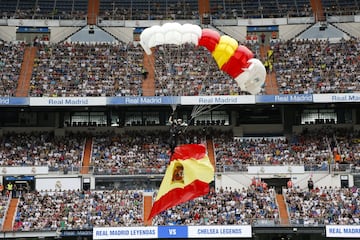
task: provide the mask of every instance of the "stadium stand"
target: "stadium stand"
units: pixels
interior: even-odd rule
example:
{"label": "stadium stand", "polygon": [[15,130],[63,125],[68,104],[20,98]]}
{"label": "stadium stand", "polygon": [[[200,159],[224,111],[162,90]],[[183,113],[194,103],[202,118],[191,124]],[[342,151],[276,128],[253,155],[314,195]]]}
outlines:
{"label": "stadium stand", "polygon": [[22,62],[24,53],[25,43],[18,43],[4,42],[2,41],[0,45],[1,47],[1,70],[0,72],[1,76],[0,95],[3,96],[14,96],[16,91],[17,83]]}
{"label": "stadium stand", "polygon": [[[220,70],[208,52],[193,46],[161,46],[153,49],[154,58],[147,62],[140,44],[132,39],[133,30],[168,21],[199,22],[199,1],[182,1],[102,0],[95,1],[55,0],[19,1],[0,0],[1,27],[0,58],[0,170],[3,190],[0,191],[0,221],[4,238],[26,237],[96,239],[114,229],[119,233],[133,229],[143,232],[147,229],[166,230],[210,226],[212,230],[243,231],[250,225],[250,235],[242,239],[325,239],[332,232],[327,232],[329,226],[346,231],[359,232],[359,171],[360,167],[359,96],[359,2],[323,0],[321,9],[314,9],[314,1],[295,0],[259,1],[227,1],[210,0],[210,25],[202,25],[232,36],[251,49],[266,65],[268,77],[264,88],[254,101],[222,105],[208,111],[196,118],[192,116],[193,98],[184,104],[138,104],[149,97],[154,101],[163,97],[208,97],[212,99],[232,97],[251,97],[240,89],[237,84]],[[147,195],[154,201],[169,159],[169,128],[167,120],[171,112],[184,120],[189,119],[184,142],[207,144],[208,154],[216,170],[210,193],[167,210],[150,220],[145,219],[150,207],[144,203]],[[297,39],[319,20],[324,21],[343,33],[347,37],[336,42],[332,39]],[[117,41],[111,42],[71,41],[71,37],[85,30],[85,41],[94,29],[108,34]],[[51,36],[31,32],[30,41],[23,40],[25,35],[15,33],[19,27],[40,28],[45,26],[51,30]],[[305,96],[313,98],[311,102],[267,102],[268,97]],[[68,101],[87,99],[89,105],[75,104],[47,106],[41,103],[49,98]],[[261,31],[248,31],[253,27],[269,26],[275,26],[276,31],[267,31],[263,41]],[[325,94],[340,94],[341,101],[321,101]],[[130,104],[118,104],[117,99],[124,99]],[[310,189],[306,182],[314,180],[314,187]],[[304,113],[314,110],[316,117]],[[27,54],[30,49],[37,53],[32,56]],[[314,96],[318,97],[319,104],[315,104]],[[294,186],[285,185],[292,180]],[[25,72],[29,77],[21,76]]]}

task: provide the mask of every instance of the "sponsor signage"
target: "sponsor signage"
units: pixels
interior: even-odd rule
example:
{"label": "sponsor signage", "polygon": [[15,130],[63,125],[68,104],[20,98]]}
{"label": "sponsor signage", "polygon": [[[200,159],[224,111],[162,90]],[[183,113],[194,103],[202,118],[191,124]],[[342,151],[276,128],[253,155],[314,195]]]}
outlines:
{"label": "sponsor signage", "polygon": [[103,227],[99,228],[93,228],[93,239],[153,239],[158,238],[158,228],[156,227],[113,227],[115,228],[107,227]]}
{"label": "sponsor signage", "polygon": [[313,95],[314,103],[329,103],[346,102],[350,103],[355,102],[360,102],[360,93],[346,93],[342,94],[315,94]]}
{"label": "sponsor signage", "polygon": [[105,106],[106,104],[106,97],[31,97],[30,100],[30,106]]}
{"label": "sponsor signage", "polygon": [[189,238],[243,238],[251,238],[252,236],[252,230],[250,225],[230,225],[228,226],[189,226],[188,229],[189,234],[188,235]]}
{"label": "sponsor signage", "polygon": [[360,225],[326,225],[326,237],[333,238],[355,238],[359,239],[360,237]]}
{"label": "sponsor signage", "polygon": [[175,97],[177,96],[171,97],[170,96],[164,97],[159,97],[155,96],[151,97],[142,97],[138,96],[140,97],[111,97],[107,98],[107,105],[164,105],[179,104],[180,102],[180,97]]}
{"label": "sponsor signage", "polygon": [[311,94],[291,94],[287,95],[257,95],[256,98],[256,103],[312,103],[313,101],[313,95]]}
{"label": "sponsor signage", "polygon": [[244,95],[240,96],[185,96],[181,97],[181,105],[214,105],[241,104],[255,104],[255,95]]}

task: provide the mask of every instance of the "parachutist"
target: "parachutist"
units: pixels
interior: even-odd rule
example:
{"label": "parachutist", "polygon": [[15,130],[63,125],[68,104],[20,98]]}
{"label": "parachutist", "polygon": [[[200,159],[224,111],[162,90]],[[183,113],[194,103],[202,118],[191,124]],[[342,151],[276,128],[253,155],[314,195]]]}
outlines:
{"label": "parachutist", "polygon": [[170,128],[170,136],[169,140],[170,148],[170,155],[171,157],[175,150],[175,148],[181,141],[182,143],[181,139],[183,138],[183,134],[185,130],[185,129],[188,125],[181,119],[174,119],[174,117],[172,113],[169,118]]}

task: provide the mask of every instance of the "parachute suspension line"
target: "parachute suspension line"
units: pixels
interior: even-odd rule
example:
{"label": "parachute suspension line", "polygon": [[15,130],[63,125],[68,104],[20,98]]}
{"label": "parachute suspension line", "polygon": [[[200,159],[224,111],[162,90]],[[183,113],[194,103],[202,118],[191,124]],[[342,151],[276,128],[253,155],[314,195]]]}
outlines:
{"label": "parachute suspension line", "polygon": [[[168,88],[170,87],[166,84],[175,85],[174,72],[174,66],[181,63],[181,60],[179,56],[181,53],[181,46],[177,46],[169,44],[163,44],[165,45],[158,46],[153,53],[155,55],[156,63],[153,67],[155,74],[155,81],[157,81],[159,86],[163,89],[167,90],[166,94],[163,92],[166,95],[174,95],[175,91],[173,88]],[[158,65],[159,66],[163,66],[165,69],[159,69]]]}
{"label": "parachute suspension line", "polygon": [[190,118],[189,122],[198,117],[201,115],[206,114],[222,106],[223,105],[195,105],[193,108],[191,115],[191,120]]}

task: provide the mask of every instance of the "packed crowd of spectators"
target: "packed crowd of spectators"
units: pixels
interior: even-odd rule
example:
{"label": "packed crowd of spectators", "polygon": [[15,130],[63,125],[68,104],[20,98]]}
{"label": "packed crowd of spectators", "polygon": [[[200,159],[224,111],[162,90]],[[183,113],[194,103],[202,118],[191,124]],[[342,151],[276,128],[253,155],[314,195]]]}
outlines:
{"label": "packed crowd of spectators", "polygon": [[219,69],[213,58],[209,52],[203,48],[199,48],[189,44],[177,47],[171,46],[163,46],[159,47],[155,50],[156,58],[155,72],[156,90],[155,95],[160,96],[168,95],[173,96],[186,96],[209,95],[238,95],[241,90],[235,81]]}
{"label": "packed crowd of spectators", "polygon": [[343,40],[338,43],[331,43],[327,40],[299,40],[282,42],[278,42],[272,46],[274,50],[274,68],[276,74],[280,94],[309,94],[332,93],[350,93],[359,91],[360,87],[360,75],[359,58],[358,53],[360,49],[360,43],[359,39],[352,38],[349,40]]}
{"label": "packed crowd of spectators", "polygon": [[[34,65],[30,89],[30,96],[139,96],[143,94],[142,83],[144,79],[143,51],[140,45],[126,44],[121,42],[117,44],[109,44],[101,43],[95,44],[73,43],[66,42],[57,44],[40,44],[38,54]],[[151,66],[155,74],[155,96],[180,95],[186,96],[201,95],[239,95],[241,91],[236,82],[225,73],[220,70],[209,52],[202,48],[197,48],[192,45],[188,45],[176,47],[167,45],[157,48],[155,52],[155,66]],[[256,44],[248,47],[256,49]]]}
{"label": "packed crowd of spectators", "polygon": [[[78,190],[65,190],[61,191],[32,191],[21,195],[16,214],[14,226],[15,231],[51,231],[82,229],[90,229],[94,227],[139,226],[144,226],[143,211],[143,190],[82,191]],[[266,188],[250,185],[249,187],[240,189],[224,188],[216,189],[212,188],[208,194],[168,209],[153,218],[153,225],[157,226],[166,225],[245,225],[250,224],[269,225],[280,224],[278,205],[275,190],[271,188]],[[348,188],[330,187],[315,187],[311,190],[301,189],[293,185],[283,191],[291,224],[318,226],[325,224],[359,224],[359,190],[355,187]]]}
{"label": "packed crowd of spectators", "polygon": [[[66,190],[62,191],[34,191],[22,194],[17,209],[14,226],[14,231],[32,231],[82,229],[90,229],[94,227],[137,226],[143,226],[143,192],[136,190],[88,191],[71,190]],[[261,221],[271,221],[274,223],[278,221],[279,215],[277,205],[275,199],[275,193],[273,189],[265,189],[252,187],[239,190],[231,189],[218,189],[216,192],[213,188],[209,194],[169,209],[156,216],[153,221],[154,225],[217,225],[252,224]]]}
{"label": "packed crowd of spectators", "polygon": [[[143,226],[143,191],[131,190],[96,191],[65,190],[65,191],[52,191],[30,192],[22,195],[17,210],[15,225],[15,231],[33,231],[67,229],[88,229],[94,227],[132,226]],[[275,190],[251,186],[247,188],[237,189],[213,189],[206,195],[171,208],[154,217],[153,225],[228,225],[259,224],[279,224],[279,212],[275,196]],[[328,187],[316,187],[311,190],[305,190],[295,186],[284,190],[284,194],[288,210],[289,217],[292,224],[309,225],[316,226],[326,224],[359,224],[359,190],[355,187],[350,188]]]}
{"label": "packed crowd of spectators", "polygon": [[129,175],[138,174],[161,173],[165,173],[166,165],[169,159],[169,145],[167,141],[169,137],[168,133],[160,132],[147,132],[145,135],[140,132],[130,132],[125,134],[117,135],[103,136],[98,138],[94,138],[92,152],[92,164],[95,174],[115,174]]}
{"label": "packed crowd of spectators", "polygon": [[1,192],[0,199],[0,226],[4,226],[3,225],[5,219],[6,211],[8,207],[9,202],[9,198],[5,193],[4,196]]}
{"label": "packed crowd of spectators", "polygon": [[[167,131],[156,130],[158,131],[128,131],[122,134],[111,134],[94,138],[93,143],[91,164],[94,170],[94,174],[100,174],[131,175],[164,173],[171,154],[170,151],[170,133]],[[201,131],[188,131],[184,137],[184,142],[201,143],[204,136],[201,136]]]}
{"label": "packed crowd of spectators", "polygon": [[[0,96],[14,96],[16,89],[23,59],[24,52],[25,48],[25,42],[10,42],[0,41],[0,82]],[[29,66],[30,68],[33,66]]]}
{"label": "packed crowd of spectators", "polygon": [[0,138],[0,166],[48,166],[50,171],[58,171],[66,169],[67,170],[79,171],[82,162],[82,158],[85,141],[84,135],[70,134],[64,137],[55,137],[53,133],[45,132],[19,133],[11,132],[3,134]]}
{"label": "packed crowd of spectators", "polygon": [[257,224],[266,221],[271,224],[277,223],[279,219],[279,213],[275,197],[275,192],[273,188],[266,189],[249,186],[251,187],[240,189],[233,189],[229,188],[223,189],[211,190],[209,194],[165,211],[154,218],[153,224],[156,225],[232,225]]}
{"label": "packed crowd of spectators", "polygon": [[351,164],[352,169],[358,167],[360,163],[359,144],[358,140],[360,136],[358,131],[353,131],[352,129],[336,128],[327,128],[308,131],[306,130],[300,134],[289,137],[264,137],[234,138],[230,132],[220,133],[214,140],[215,151],[216,157],[217,171],[246,171],[248,165],[304,165],[306,171],[310,170],[325,171],[329,170],[329,163],[335,166],[333,170],[343,171],[342,165],[347,164]]}
{"label": "packed crowd of spectators", "polygon": [[[146,71],[143,64],[143,51],[140,45],[126,44],[121,42],[112,44],[104,43],[72,43],[66,42],[54,44],[48,44],[44,43],[37,44],[38,51],[33,68],[29,96],[63,96],[143,96],[143,83]],[[352,38],[335,44],[324,40],[313,40],[277,41],[272,44],[272,71],[276,72],[278,89],[281,94],[348,93],[356,92],[360,89],[359,58],[357,54],[360,48],[360,40]],[[233,79],[219,69],[211,54],[205,49],[189,45],[177,46],[164,45],[155,49],[155,66],[151,66],[155,73],[155,96],[165,96],[172,95],[176,96],[217,95],[235,95],[244,94]],[[20,72],[25,43],[10,43],[2,42],[0,46],[3,52],[0,63],[0,71],[2,78],[0,89],[0,96],[14,96]],[[260,58],[259,44],[244,44],[254,52],[256,58]],[[259,94],[267,94],[264,90]]]}
{"label": "packed crowd of spectators", "polygon": [[52,231],[68,229],[90,229],[93,227],[132,226],[143,225],[143,198],[142,191],[128,190],[124,191],[120,190],[106,191],[92,191],[67,190],[63,191],[52,191],[30,192],[22,195],[18,204],[14,227],[15,231]]}
{"label": "packed crowd of spectators", "polygon": [[143,79],[141,62],[142,56],[140,51],[132,51],[133,45],[121,43],[117,44],[105,44],[101,43],[91,44],[65,42],[53,45],[43,44],[39,45],[38,55],[35,60],[30,88],[30,96],[66,97],[73,96],[136,96],[141,95],[141,84]]}
{"label": "packed crowd of spectators", "polygon": [[[182,143],[205,143],[206,135],[212,135],[216,167],[217,172],[246,171],[248,166],[261,165],[304,165],[306,171],[328,171],[330,165],[334,171],[343,171],[350,168],[354,171],[360,167],[360,132],[347,128],[331,128],[327,127],[305,132],[288,137],[247,137],[239,138],[233,136],[231,131],[210,130],[204,131],[203,129],[187,130],[183,136]],[[165,130],[151,131],[137,131],[133,130],[118,134],[113,132],[92,136],[93,142],[91,153],[90,167],[95,175],[130,175],[164,173],[170,157],[170,132]],[[0,166],[48,166],[50,171],[79,171],[81,167],[86,135],[74,133],[63,137],[55,137],[53,133],[6,133],[0,139]]]}
{"label": "packed crowd of spectators", "polygon": [[307,226],[316,226],[322,224],[330,225],[334,224],[341,225],[351,225],[360,223],[359,194],[359,190],[355,186],[351,188],[330,187],[316,187],[311,190],[306,190],[295,187],[286,189],[284,192],[285,199],[288,207],[289,219],[292,224],[303,224]]}

